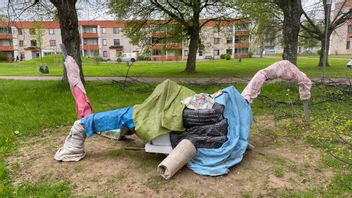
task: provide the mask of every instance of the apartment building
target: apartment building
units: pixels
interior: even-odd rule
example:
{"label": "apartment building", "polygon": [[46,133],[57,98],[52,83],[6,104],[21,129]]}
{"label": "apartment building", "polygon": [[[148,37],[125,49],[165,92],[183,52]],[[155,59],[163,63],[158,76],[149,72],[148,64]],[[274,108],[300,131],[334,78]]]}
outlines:
{"label": "apartment building", "polygon": [[[62,53],[59,46],[62,43],[59,23],[52,21],[34,22],[22,21],[16,22],[0,22],[0,53],[6,54],[9,60],[28,60],[52,54]],[[131,43],[129,38],[122,32],[126,25],[124,21],[114,20],[101,20],[99,21],[79,21],[79,30],[81,42],[81,52],[82,56],[91,57],[99,56],[105,60],[117,60],[120,53],[142,53],[144,49]],[[223,22],[211,22],[205,25],[201,33],[201,46],[197,54],[197,59],[217,59],[222,54],[228,53],[235,57],[247,57],[249,45],[248,38],[248,20],[234,20]],[[177,60],[185,60],[188,56],[188,45],[187,41],[171,41],[165,42],[165,35],[161,32],[151,32],[150,35],[150,58],[157,61],[164,60],[168,61]]]}
{"label": "apartment building", "polygon": [[[346,23],[339,27],[332,33],[330,43],[329,54],[351,54],[352,52],[352,19],[348,19]],[[344,6],[343,11],[347,12],[348,10],[352,8],[352,0],[348,0],[344,5],[344,1],[337,1],[334,6],[331,19],[334,19],[334,17],[338,12],[340,10],[341,6]]]}

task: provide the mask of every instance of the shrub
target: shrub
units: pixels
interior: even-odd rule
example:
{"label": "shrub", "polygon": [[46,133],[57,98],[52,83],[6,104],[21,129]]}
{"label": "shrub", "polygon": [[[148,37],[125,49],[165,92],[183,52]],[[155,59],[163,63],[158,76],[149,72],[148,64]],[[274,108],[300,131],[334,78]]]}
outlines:
{"label": "shrub", "polygon": [[230,54],[226,54],[225,57],[226,60],[231,60],[231,55]]}
{"label": "shrub", "polygon": [[151,59],[151,57],[147,55],[138,55],[137,58],[138,61],[150,61]]}
{"label": "shrub", "polygon": [[225,59],[226,58],[226,54],[221,54],[220,57],[220,59]]}
{"label": "shrub", "polygon": [[8,58],[6,54],[7,53],[0,52],[0,60],[1,62],[9,60],[8,59]]}

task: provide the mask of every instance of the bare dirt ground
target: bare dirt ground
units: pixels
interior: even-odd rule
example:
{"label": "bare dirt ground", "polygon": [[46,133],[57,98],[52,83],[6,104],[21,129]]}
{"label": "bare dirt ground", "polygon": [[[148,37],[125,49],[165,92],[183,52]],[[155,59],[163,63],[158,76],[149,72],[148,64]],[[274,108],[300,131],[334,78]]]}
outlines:
{"label": "bare dirt ground", "polygon": [[126,147],[143,147],[143,143],[135,137],[127,141],[116,142],[99,136],[88,138],[86,142],[86,157],[80,162],[57,162],[52,158],[55,152],[62,144],[71,127],[63,127],[56,129],[47,129],[43,131],[42,135],[23,139],[16,154],[8,158],[8,167],[11,172],[14,184],[18,184],[24,181],[33,182],[48,182],[69,181],[73,190],[73,196],[116,197],[244,197],[248,196],[257,197],[278,197],[281,191],[304,190],[314,186],[323,186],[326,181],[334,175],[330,169],[317,168],[320,160],[320,153],[301,141],[297,140],[274,140],[263,131],[274,130],[275,126],[271,117],[259,117],[260,124],[254,124],[251,133],[251,143],[255,144],[255,149],[247,152],[242,162],[231,169],[229,174],[225,176],[211,177],[197,175],[185,167],[170,180],[166,181],[156,172],[156,168],[165,156],[126,149]]}

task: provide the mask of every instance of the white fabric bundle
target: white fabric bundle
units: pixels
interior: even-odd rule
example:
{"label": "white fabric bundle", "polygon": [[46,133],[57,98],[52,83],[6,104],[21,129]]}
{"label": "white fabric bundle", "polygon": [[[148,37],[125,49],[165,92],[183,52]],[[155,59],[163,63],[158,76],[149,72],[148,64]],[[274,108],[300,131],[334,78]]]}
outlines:
{"label": "white fabric bundle", "polygon": [[69,134],[66,138],[63,147],[59,148],[54,157],[55,160],[60,161],[78,161],[85,157],[84,144],[84,142],[86,138],[86,136],[83,125],[80,122],[80,120],[77,120],[72,127]]}

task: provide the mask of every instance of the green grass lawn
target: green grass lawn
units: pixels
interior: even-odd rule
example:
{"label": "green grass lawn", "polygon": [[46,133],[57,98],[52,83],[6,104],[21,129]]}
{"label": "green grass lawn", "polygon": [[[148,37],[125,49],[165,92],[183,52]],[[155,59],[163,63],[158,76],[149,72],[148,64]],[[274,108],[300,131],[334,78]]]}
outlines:
{"label": "green grass lawn", "polygon": [[[53,184],[43,183],[31,184],[27,183],[14,187],[10,182],[11,176],[7,174],[5,166],[6,162],[4,158],[6,156],[15,154],[18,138],[24,138],[41,134],[42,129],[47,128],[53,128],[72,124],[75,119],[75,106],[70,91],[69,87],[61,82],[49,81],[26,81],[0,80],[0,183],[0,196],[6,197],[56,197],[59,195],[66,197],[70,195],[71,189],[70,184],[65,182]],[[95,112],[104,111],[136,104],[142,102],[152,91],[156,84],[128,84],[124,91],[120,89],[117,85],[105,82],[87,82],[86,87],[87,91]],[[296,116],[303,117],[302,105],[298,100],[297,87],[286,83],[277,83],[265,85],[262,92],[263,97],[259,98],[252,104],[252,108],[255,115],[269,114],[281,117],[285,116],[292,119]],[[312,118],[319,117],[333,116],[332,111],[347,116],[351,117],[352,96],[335,89],[326,90],[321,87],[314,87],[312,96],[311,107],[310,105]],[[336,168],[337,176],[324,188],[315,187],[307,191],[301,192],[297,191],[285,193],[285,197],[320,197],[337,197],[341,194],[352,191],[351,187],[345,184],[352,181],[352,174],[344,174],[345,169]],[[211,93],[226,86],[227,85],[185,85],[197,92]],[[287,125],[283,131],[288,131],[296,138],[302,138],[303,131],[300,125],[296,128],[292,128],[292,125]],[[240,91],[244,88],[244,84],[235,84]],[[288,104],[282,103],[280,101],[288,102]],[[323,132],[329,133],[329,129]],[[336,161],[331,164],[338,164]]]}
{"label": "green grass lawn", "polygon": [[[228,61],[224,60],[202,61],[197,62],[197,74],[186,74],[182,72],[185,68],[186,62],[182,61],[178,62],[136,62],[131,68],[129,75],[136,77],[196,77],[251,77],[259,70],[270,65],[276,61],[280,60],[279,56],[278,58],[258,58],[242,59],[242,62],[240,63],[233,59]],[[83,69],[85,76],[122,76],[126,75],[127,67],[125,63],[108,63],[102,62],[98,64],[96,61],[87,58],[83,58]],[[43,75],[38,72],[38,69],[41,64],[40,59],[34,59],[34,60],[12,63],[0,63],[0,75],[29,76],[39,76]],[[352,73],[346,66],[347,60],[330,59],[331,67],[327,67],[327,77],[351,77]],[[322,68],[317,67],[318,59],[298,59],[298,67],[310,77],[321,77],[323,72]],[[43,62],[49,66],[50,76],[61,76],[63,71],[62,64],[62,57],[59,55],[55,56],[48,56],[43,58]]]}

